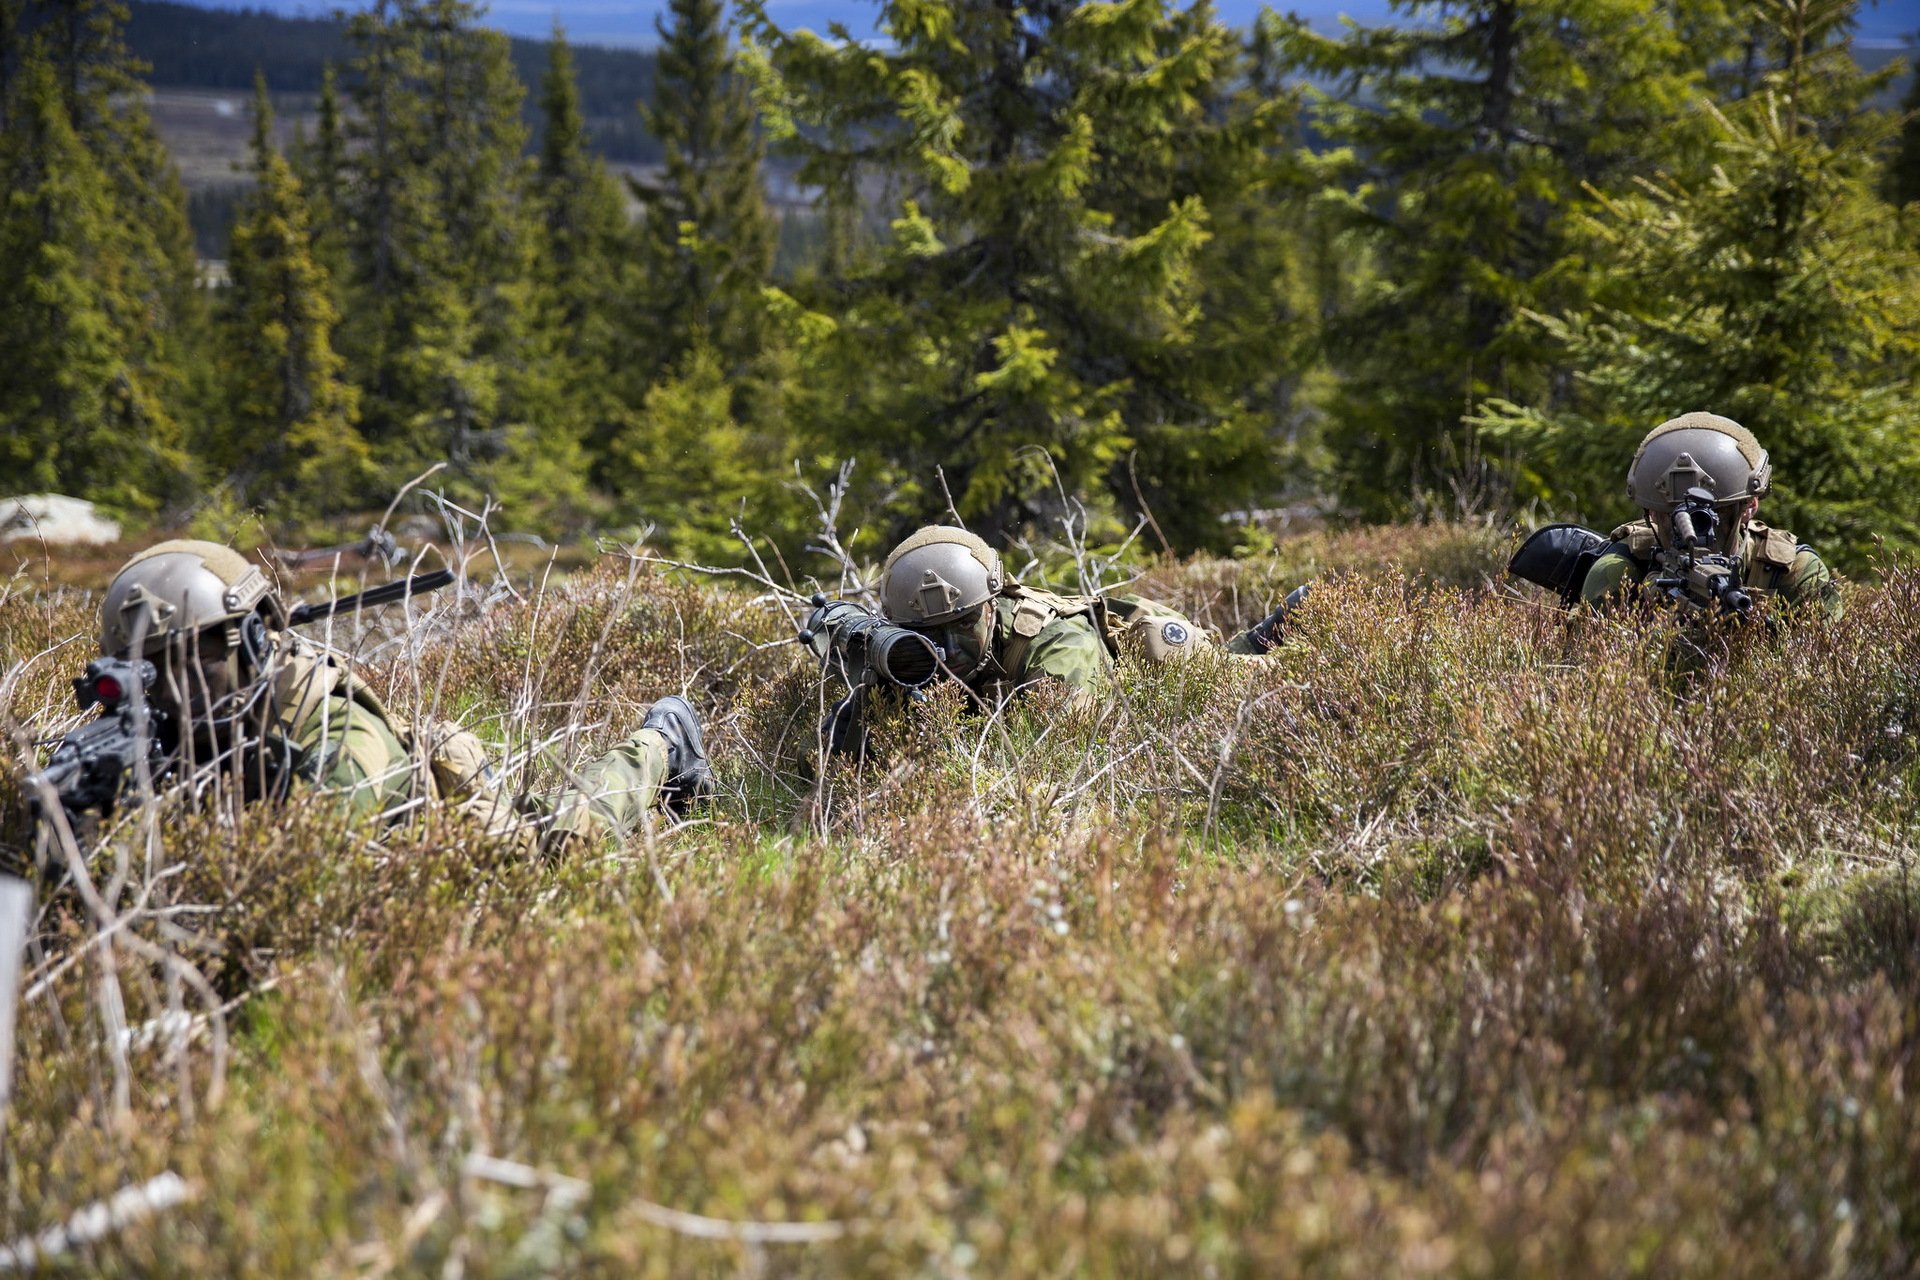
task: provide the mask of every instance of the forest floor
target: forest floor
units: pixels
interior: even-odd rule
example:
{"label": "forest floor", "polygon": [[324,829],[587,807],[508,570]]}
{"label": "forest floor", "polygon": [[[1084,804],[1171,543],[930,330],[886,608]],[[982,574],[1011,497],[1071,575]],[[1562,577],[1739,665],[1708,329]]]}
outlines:
{"label": "forest floor", "polygon": [[[1748,628],[1677,671],[1664,619],[1571,617],[1500,578],[1511,537],[1476,526],[1426,526],[1292,537],[1260,557],[1153,565],[1132,586],[1229,633],[1310,576],[1320,583],[1278,656],[1127,670],[1093,711],[1044,690],[986,716],[945,690],[880,727],[877,763],[821,765],[815,728],[830,691],[796,644],[791,601],[626,560],[509,591],[473,583],[414,604],[414,626],[335,630],[402,715],[460,720],[501,746],[505,775],[544,787],[630,730],[655,696],[684,690],[705,714],[721,794],[692,820],[542,865],[438,808],[380,832],[351,828],[315,797],[240,812],[162,801],[86,837],[87,889],[57,886],[70,852],[42,845],[38,935],[27,957],[4,1143],[0,1239],[62,1249],[88,1274],[371,1275],[1899,1275],[1920,1269],[1920,887],[1913,878],[1920,782],[1920,574],[1896,567],[1848,586],[1846,619]],[[0,848],[33,856],[16,782],[32,742],[73,725],[68,680],[91,654],[95,595],[23,572],[0,591]],[[126,1188],[94,1242],[48,1233]]]}

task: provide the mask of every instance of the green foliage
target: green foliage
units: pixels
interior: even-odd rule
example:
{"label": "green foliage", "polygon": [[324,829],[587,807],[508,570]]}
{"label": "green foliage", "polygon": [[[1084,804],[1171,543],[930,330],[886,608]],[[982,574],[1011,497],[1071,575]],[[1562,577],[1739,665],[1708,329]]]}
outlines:
{"label": "green foliage", "polygon": [[1842,42],[1852,6],[1832,0],[1786,0],[1765,10],[1784,61],[1766,74],[1752,98],[1711,113],[1714,167],[1697,177],[1665,177],[1604,200],[1577,225],[1578,250],[1589,265],[1593,303],[1557,316],[1535,317],[1537,330],[1559,343],[1578,378],[1563,404],[1494,401],[1477,423],[1512,458],[1524,489],[1567,511],[1598,512],[1611,508],[1632,447],[1651,425],[1686,410],[1705,409],[1731,416],[1753,430],[1774,457],[1776,496],[1768,500],[1769,516],[1847,567],[1864,567],[1880,537],[1899,547],[1920,546],[1912,495],[1920,485],[1920,413],[1911,379],[1920,351],[1920,253],[1876,190],[1875,147],[1887,134],[1887,121],[1861,107],[1877,80],[1859,75]]}
{"label": "green foliage", "polygon": [[784,444],[752,421],[741,421],[735,410],[737,392],[720,354],[703,344],[689,350],[678,368],[652,385],[628,427],[612,441],[604,467],[623,516],[654,528],[648,541],[707,563],[734,563],[742,557],[741,542],[730,530],[736,519],[752,534],[786,534],[799,527],[783,490]]}
{"label": "green foliage", "polygon": [[1920,70],[1915,69],[1915,59],[1910,56],[1908,62],[1911,79],[1907,95],[1902,104],[1901,121],[1897,146],[1887,165],[1884,193],[1890,202],[1902,208],[1920,201]]}
{"label": "green foliage", "polygon": [[655,18],[659,42],[653,101],[640,107],[647,129],[663,145],[664,167],[658,179],[629,181],[641,204],[645,279],[634,302],[642,356],[635,371],[643,385],[679,366],[690,350],[701,345],[720,357],[734,376],[745,375],[763,346],[765,325],[761,296],[773,263],[774,238],[762,191],[761,147],[746,86],[734,67],[722,0],[671,0],[672,23]]}
{"label": "green foliage", "polygon": [[1267,423],[1229,372],[1234,340],[1206,310],[1200,267],[1220,213],[1256,199],[1281,104],[1230,97],[1239,48],[1204,3],[1173,11],[1154,1],[1072,6],[933,1],[887,6],[885,49],[783,32],[755,7],[756,69],[771,136],[803,157],[802,179],[831,194],[859,191],[873,181],[904,192],[885,246],[818,288],[815,312],[834,323],[811,351],[807,410],[822,433],[876,462],[870,478],[899,487],[905,523],[923,517],[937,467],[945,473],[961,514],[992,531],[1021,527],[1052,508],[1056,471],[1069,496],[1110,492],[1133,504],[1127,459],[1139,450],[1163,520],[1186,542],[1204,537],[1205,512],[1260,491],[1270,478],[1263,447]]}
{"label": "green foliage", "polygon": [[218,344],[229,383],[225,398],[230,414],[219,433],[206,432],[196,442],[196,460],[244,501],[271,499],[286,515],[328,514],[351,508],[374,481],[369,450],[356,427],[358,392],[344,381],[344,361],[333,349],[332,334],[338,319],[331,282],[310,238],[306,203],[299,180],[270,141],[271,111],[263,78],[256,86],[253,174],[255,185],[234,228],[228,258],[231,286],[222,299]]}
{"label": "green foliage", "polygon": [[541,232],[536,265],[539,340],[546,344],[545,357],[561,371],[568,415],[581,424],[582,463],[592,462],[603,484],[608,445],[633,417],[620,389],[629,384],[635,339],[626,322],[630,295],[639,285],[633,261],[636,247],[622,192],[602,161],[588,150],[570,49],[558,28],[550,45],[552,56],[542,91],[543,127],[533,195]]}
{"label": "green foliage", "polygon": [[[148,511],[162,498],[178,492],[183,467],[175,418],[178,372],[164,363],[170,344],[157,330],[168,320],[151,238],[135,234],[125,202],[135,196],[115,181],[127,169],[124,155],[112,167],[99,162],[104,146],[74,127],[72,95],[62,90],[61,70],[42,43],[29,53],[12,87],[7,133],[0,140],[0,186],[7,193],[0,214],[0,291],[9,301],[0,313],[0,445],[8,474],[30,488],[84,493],[127,511]],[[101,102],[89,101],[91,111],[107,110]]]}
{"label": "green foliage", "polygon": [[1327,319],[1322,340],[1339,379],[1326,403],[1339,492],[1348,503],[1370,514],[1405,510],[1423,492],[1476,472],[1471,430],[1461,422],[1488,395],[1520,400],[1549,395],[1566,373],[1551,343],[1521,315],[1577,298],[1580,280],[1567,270],[1566,219],[1584,202],[1583,188],[1650,174],[1690,153],[1694,133],[1686,105],[1735,32],[1718,5],[1670,7],[1597,0],[1475,0],[1468,4],[1405,3],[1406,22],[1323,37],[1296,20],[1281,32],[1281,47],[1294,66],[1336,86],[1318,92],[1313,124],[1323,149],[1307,158],[1320,188],[1316,200],[1342,232],[1337,249],[1359,265],[1349,295]]}
{"label": "green foliage", "polygon": [[548,525],[571,523],[585,499],[576,423],[562,411],[564,372],[541,363],[533,267],[534,221],[518,106],[523,92],[508,61],[505,37],[473,26],[477,10],[463,0],[384,0],[349,23],[356,48],[352,91],[359,115],[351,123],[346,204],[353,283],[352,302],[340,331],[341,345],[363,382],[363,432],[390,474],[451,459],[457,489],[468,496],[510,485],[545,502],[522,515]]}

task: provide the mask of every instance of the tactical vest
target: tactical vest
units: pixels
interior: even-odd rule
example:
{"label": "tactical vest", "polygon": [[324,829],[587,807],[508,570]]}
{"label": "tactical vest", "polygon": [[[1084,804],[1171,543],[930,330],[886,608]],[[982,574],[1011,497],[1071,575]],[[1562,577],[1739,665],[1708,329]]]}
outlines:
{"label": "tactical vest", "polygon": [[[1770,592],[1777,591],[1790,572],[1800,551],[1806,549],[1788,532],[1754,521],[1748,524],[1737,559],[1740,566],[1743,587]],[[1612,532],[1610,551],[1623,551],[1632,561],[1642,576],[1650,570],[1659,547],[1651,521],[1641,520],[1622,525]]]}
{"label": "tactical vest", "polygon": [[1081,617],[1088,618],[1110,659],[1117,660],[1129,648],[1150,662],[1166,662],[1191,652],[1202,640],[1201,630],[1175,610],[1138,596],[1091,597],[1063,595],[1014,583],[1003,589],[999,598],[1015,602],[1011,626],[1012,636],[982,663],[983,684],[1017,681],[1025,675],[1026,656],[1035,638],[1056,621]]}
{"label": "tactical vest", "polygon": [[981,666],[982,684],[1015,681],[1024,676],[1027,655],[1034,639],[1057,620],[1079,617],[1091,617],[1096,631],[1113,657],[1119,656],[1108,626],[1106,602],[1098,597],[1067,596],[1011,582],[1001,590],[999,598],[1015,601],[1011,625],[1012,636],[1004,646],[991,646]]}

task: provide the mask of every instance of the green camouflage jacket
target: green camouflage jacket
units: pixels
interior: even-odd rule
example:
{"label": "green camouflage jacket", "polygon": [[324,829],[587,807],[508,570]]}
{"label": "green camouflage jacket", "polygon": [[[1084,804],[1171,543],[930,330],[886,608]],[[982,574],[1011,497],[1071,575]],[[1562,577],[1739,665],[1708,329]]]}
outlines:
{"label": "green camouflage jacket", "polygon": [[282,741],[292,778],[337,796],[353,819],[375,819],[397,815],[416,800],[454,804],[497,835],[533,847],[559,844],[571,838],[617,839],[639,829],[669,771],[669,749],[659,731],[643,728],[602,756],[572,771],[570,786],[517,806],[493,787],[487,747],[471,732],[445,722],[415,727],[394,714],[351,672],[293,637],[280,636],[274,686],[275,732]]}
{"label": "green camouflage jacket", "polygon": [[[1742,585],[1757,598],[1776,595],[1789,604],[1809,604],[1837,618],[1843,608],[1832,572],[1811,548],[1797,543],[1792,534],[1756,521],[1749,523],[1736,558],[1741,566]],[[1598,604],[1638,586],[1650,571],[1657,546],[1653,525],[1644,519],[1613,530],[1612,543],[1588,571],[1580,596],[1585,603]]]}

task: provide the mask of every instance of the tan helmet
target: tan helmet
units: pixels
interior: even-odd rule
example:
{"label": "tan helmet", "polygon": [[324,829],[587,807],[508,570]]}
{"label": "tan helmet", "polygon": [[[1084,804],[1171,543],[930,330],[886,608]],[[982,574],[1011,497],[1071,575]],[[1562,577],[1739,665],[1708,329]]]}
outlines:
{"label": "tan helmet", "polygon": [[948,526],[925,526],[897,546],[885,561],[881,591],[883,611],[888,620],[907,626],[923,626],[950,621],[982,606],[1000,591],[1006,581],[999,555],[982,539],[964,529]]}
{"label": "tan helmet", "polygon": [[102,607],[100,646],[103,655],[124,655],[140,635],[144,656],[158,652],[174,635],[197,634],[222,623],[236,624],[258,610],[270,626],[284,626],[286,619],[284,608],[262,570],[233,549],[206,541],[171,539],[132,556],[110,583]]}
{"label": "tan helmet", "polygon": [[1668,420],[1650,431],[1636,452],[1627,477],[1629,493],[1639,508],[1656,512],[1670,512],[1692,487],[1704,488],[1713,495],[1715,503],[1730,503],[1764,495],[1770,486],[1771,467],[1768,454],[1749,430],[1729,418],[1707,412],[1693,412]]}

